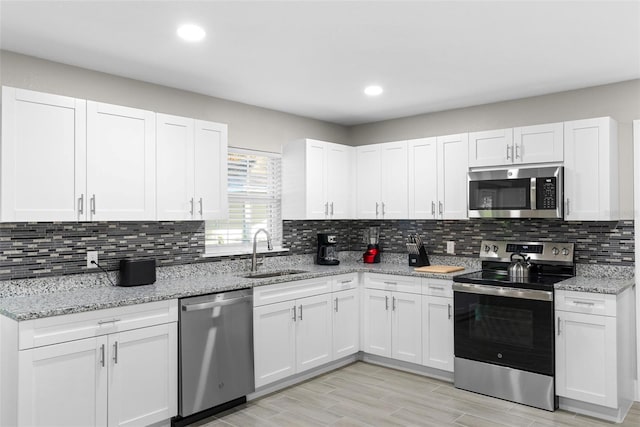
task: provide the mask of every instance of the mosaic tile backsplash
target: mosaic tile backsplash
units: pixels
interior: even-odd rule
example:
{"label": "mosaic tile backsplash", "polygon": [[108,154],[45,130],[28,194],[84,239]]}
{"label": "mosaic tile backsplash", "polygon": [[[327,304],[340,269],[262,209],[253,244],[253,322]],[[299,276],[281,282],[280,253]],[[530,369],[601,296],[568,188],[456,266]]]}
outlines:
{"label": "mosaic tile backsplash", "polygon": [[[159,266],[167,266],[235,259],[244,259],[249,256],[202,258],[204,251],[204,224],[200,221],[170,222],[106,222],[84,223],[0,223],[0,280],[56,276],[87,272],[85,255],[88,250],[98,250],[100,264],[108,270],[117,270],[120,259],[128,257],[155,258]],[[559,220],[481,220],[464,221],[389,220],[379,221],[349,220],[329,221],[284,221],[284,244],[290,251],[273,255],[299,255],[315,253],[317,232],[330,232],[339,236],[338,249],[342,251],[362,251],[365,247],[362,238],[363,231],[370,226],[381,226],[381,246],[385,252],[406,253],[405,240],[409,232],[422,234],[430,254],[445,255],[446,241],[454,241],[457,256],[477,257],[481,239],[526,240],[553,240],[574,242],[576,246],[576,262],[584,264],[597,263],[630,266],[634,264],[634,232],[633,221],[606,222],[566,222]]]}

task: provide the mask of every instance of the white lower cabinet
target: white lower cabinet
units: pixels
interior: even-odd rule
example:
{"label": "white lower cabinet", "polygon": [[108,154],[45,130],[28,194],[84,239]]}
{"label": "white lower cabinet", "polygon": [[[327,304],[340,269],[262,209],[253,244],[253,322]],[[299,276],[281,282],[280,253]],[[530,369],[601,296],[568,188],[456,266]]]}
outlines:
{"label": "white lower cabinet", "polygon": [[441,297],[422,295],[422,364],[430,367],[439,369],[453,373],[454,346],[453,339],[454,334],[453,325],[453,298]]}
{"label": "white lower cabinet", "polygon": [[333,302],[333,360],[359,352],[360,330],[360,306],[359,291],[357,287],[352,289],[332,293]]}
{"label": "white lower cabinet", "polygon": [[401,292],[395,292],[377,289],[364,289],[364,352],[414,363],[421,363],[422,354],[420,320],[421,322],[421,295]]}
{"label": "white lower cabinet", "polygon": [[[38,343],[38,339],[49,340],[52,335],[60,337],[77,334],[98,335],[64,342],[26,348],[18,352],[18,391],[17,426],[141,426],[168,420],[177,414],[177,306],[167,302],[143,304],[140,318],[129,306],[124,310],[112,309],[44,319],[40,319],[20,330],[20,340]],[[137,328],[132,327],[151,323],[159,324]],[[150,313],[158,319],[150,321]]]}
{"label": "white lower cabinet", "polygon": [[[330,279],[314,279],[310,280],[260,287],[254,290],[254,359],[256,388],[332,361],[332,301],[330,292],[313,295],[316,291],[331,291]],[[291,295],[311,295],[291,300]],[[264,301],[275,301],[272,303],[261,305]]]}

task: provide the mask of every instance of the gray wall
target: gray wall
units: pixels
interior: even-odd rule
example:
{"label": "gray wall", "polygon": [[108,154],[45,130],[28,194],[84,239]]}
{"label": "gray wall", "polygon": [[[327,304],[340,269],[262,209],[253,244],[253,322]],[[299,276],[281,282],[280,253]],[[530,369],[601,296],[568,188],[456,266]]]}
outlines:
{"label": "gray wall", "polygon": [[0,51],[0,83],[4,85],[139,108],[165,113],[224,123],[229,125],[229,145],[275,152],[281,152],[281,144],[297,139],[306,137],[348,144],[348,129],[343,126],[226,100],[121,77],[5,51]]}
{"label": "gray wall", "polygon": [[640,118],[640,79],[629,81],[539,96],[415,116],[355,126],[351,128],[350,140],[352,145],[357,145],[443,135],[461,132],[487,130],[605,116],[610,116],[618,122],[620,195],[621,213],[623,219],[633,219],[633,158],[632,121]]}

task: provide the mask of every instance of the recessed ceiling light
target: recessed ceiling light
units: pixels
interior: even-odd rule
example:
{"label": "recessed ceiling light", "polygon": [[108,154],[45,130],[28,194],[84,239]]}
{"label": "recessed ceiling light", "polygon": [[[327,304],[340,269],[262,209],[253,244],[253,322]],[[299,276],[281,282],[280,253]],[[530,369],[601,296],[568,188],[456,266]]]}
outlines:
{"label": "recessed ceiling light", "polygon": [[177,30],[177,35],[183,39],[183,40],[191,42],[195,42],[203,40],[206,34],[203,28],[197,25],[193,24],[185,24],[180,26]]}
{"label": "recessed ceiling light", "polygon": [[377,96],[383,93],[383,91],[382,87],[376,85],[373,85],[369,86],[364,89],[364,93],[369,96]]}

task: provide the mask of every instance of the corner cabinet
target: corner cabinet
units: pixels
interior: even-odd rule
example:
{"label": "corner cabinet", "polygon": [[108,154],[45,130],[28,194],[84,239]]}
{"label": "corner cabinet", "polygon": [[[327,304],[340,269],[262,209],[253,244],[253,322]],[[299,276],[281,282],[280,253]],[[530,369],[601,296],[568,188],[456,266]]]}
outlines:
{"label": "corner cabinet", "polygon": [[520,164],[552,162],[563,162],[563,122],[547,124],[476,132],[469,133],[469,167],[475,167],[498,166]]}
{"label": "corner cabinet", "polygon": [[157,135],[156,152],[157,158],[157,220],[199,220],[218,219],[227,217],[227,125],[188,118],[163,114],[156,114]]}
{"label": "corner cabinet", "polygon": [[408,163],[407,142],[403,141],[385,143],[360,146],[356,148],[357,190],[357,219],[406,219],[408,215],[408,176],[407,167]]}
{"label": "corner cabinet", "polygon": [[564,216],[565,220],[593,220],[610,221],[619,219],[618,154],[617,129],[617,123],[609,117],[564,122],[564,189],[565,197]]}
{"label": "corner cabinet", "polygon": [[408,166],[409,178],[408,183],[409,195],[408,200],[409,206],[408,219],[468,219],[467,201],[468,143],[468,134],[453,135],[418,139],[408,141]]}
{"label": "corner cabinet", "polygon": [[25,426],[75,425],[92,426],[113,426],[146,425],[167,421],[177,413],[177,300],[172,300],[20,322],[12,322],[4,330],[12,329],[18,338],[18,351],[2,364],[14,363],[17,371],[17,404],[14,413],[12,408],[2,416],[10,425]]}
{"label": "corner cabinet", "polygon": [[[582,292],[556,291],[555,296],[556,330],[556,392],[560,398],[560,407],[578,412],[601,417],[620,423],[634,400],[634,362],[633,357],[635,340],[633,331],[634,291],[630,288],[618,295]],[[590,407],[584,403],[595,405]]]}
{"label": "corner cabinet", "polygon": [[354,215],[355,204],[352,195],[355,188],[355,178],[353,164],[355,160],[355,149],[349,146],[310,139],[305,139],[292,142],[283,147],[282,164],[282,176],[283,186],[282,199],[283,219],[351,219]]}

